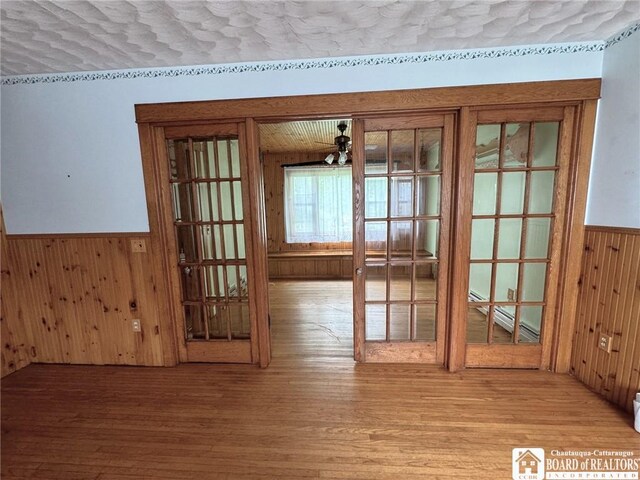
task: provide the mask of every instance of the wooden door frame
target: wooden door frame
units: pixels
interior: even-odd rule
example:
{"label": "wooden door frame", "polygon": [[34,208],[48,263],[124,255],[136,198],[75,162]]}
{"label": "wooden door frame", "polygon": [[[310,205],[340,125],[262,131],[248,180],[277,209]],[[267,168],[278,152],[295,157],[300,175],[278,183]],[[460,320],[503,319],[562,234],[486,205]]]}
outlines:
{"label": "wooden door frame", "polygon": [[[560,130],[562,151],[558,151],[558,161],[561,168],[554,203],[558,208],[554,225],[555,234],[552,241],[554,248],[552,263],[554,270],[549,273],[550,283],[544,287],[548,294],[548,303],[556,308],[544,314],[553,320],[543,326],[543,340],[541,345],[522,345],[518,347],[523,354],[517,357],[509,345],[494,345],[493,350],[504,357],[504,367],[517,365],[523,368],[537,368],[562,373],[569,372],[572,343],[572,333],[575,322],[584,230],[587,192],[597,100],[590,99],[574,104],[546,104],[546,106],[564,107],[563,122]],[[458,162],[458,180],[456,225],[469,225],[471,221],[470,200],[473,195],[473,181],[474,171],[469,162],[475,155],[475,125],[479,114],[496,123],[516,121],[523,109],[513,108],[513,119],[510,115],[504,116],[505,108],[464,107],[461,112],[460,135],[461,140]],[[468,348],[466,341],[467,296],[469,273],[470,247],[470,228],[457,228],[454,241],[461,251],[454,259],[456,263],[453,275],[459,280],[452,286],[452,334],[450,338],[449,370],[454,372],[466,366],[481,366],[482,361],[469,365],[465,358]],[[541,121],[545,121],[544,114],[538,106],[534,112],[529,111],[529,116],[538,115]],[[471,345],[480,356],[483,345]],[[556,221],[561,224],[555,228]]]}
{"label": "wooden door frame", "polygon": [[[561,301],[557,310],[557,323],[551,347],[549,367],[555,372],[568,372],[572,346],[571,337],[575,320],[589,173],[597,100],[600,96],[601,79],[589,79],[483,85],[374,92],[293,96],[134,105],[138,125],[151,238],[155,251],[161,252],[159,262],[164,273],[163,282],[159,287],[166,292],[167,303],[160,311],[168,317],[159,319],[165,365],[173,365],[179,362],[180,354],[173,320],[176,310],[175,294],[168,281],[170,268],[177,253],[170,251],[167,234],[167,212],[163,205],[170,201],[168,187],[162,185],[158,174],[159,144],[159,132],[166,126],[191,125],[210,123],[244,122],[246,127],[246,144],[251,208],[255,213],[250,222],[256,228],[253,235],[255,278],[267,289],[267,247],[264,223],[264,199],[260,200],[262,193],[256,122],[278,118],[285,121],[387,114],[433,113],[444,110],[456,111],[458,120],[458,139],[469,134],[469,112],[480,107],[537,107],[542,105],[569,106],[576,107],[576,116],[565,226],[563,233],[563,263],[565,274],[558,291]],[[464,368],[465,326],[461,319],[467,313],[450,300],[451,319],[446,364],[451,372]],[[253,361],[263,366],[269,365],[270,348],[267,292],[263,298],[257,301],[258,355]],[[454,196],[467,194],[460,179],[459,162],[470,153],[454,141]],[[452,299],[456,298],[456,277],[467,267],[464,258],[451,257]],[[460,219],[460,210],[454,206],[451,213],[454,226]],[[462,234],[453,228],[451,244],[457,244]]]}
{"label": "wooden door frame", "polygon": [[[395,114],[355,117],[352,130],[354,142],[353,148],[354,228],[353,262],[354,274],[353,278],[354,294],[353,302],[354,322],[354,358],[360,362],[379,362],[426,363],[440,365],[445,365],[448,342],[448,330],[450,282],[452,255],[451,241],[452,217],[452,200],[455,189],[453,172],[455,157],[455,127],[457,119],[457,109],[425,112],[418,115]],[[442,170],[438,173],[441,179],[440,200],[440,223],[438,243],[438,268],[436,324],[436,335],[433,341],[366,341],[365,289],[366,277],[365,226],[364,183],[366,182],[364,140],[367,131],[406,129],[442,128],[441,147],[441,160]]]}
{"label": "wooden door frame", "polygon": [[[174,224],[166,147],[166,139],[184,137],[190,135],[211,135],[212,126],[217,134],[237,134],[241,158],[241,167],[247,179],[243,189],[243,199],[249,206],[255,195],[251,193],[256,182],[248,181],[254,176],[248,165],[248,146],[245,122],[210,122],[206,125],[169,126],[139,125],[147,195],[152,240],[161,245],[163,278],[167,295],[163,295],[168,305],[169,320],[162,319],[162,337],[167,343],[162,346],[172,354],[169,360],[165,359],[165,364],[171,365],[189,361],[211,361],[203,359],[214,358],[220,362],[237,362],[241,357],[243,362],[257,363],[266,366],[270,357],[269,348],[261,355],[260,347],[264,345],[257,318],[261,311],[255,306],[262,303],[255,298],[262,289],[255,287],[261,273],[256,268],[259,263],[260,255],[255,255],[253,250],[255,241],[253,209],[247,208],[245,214],[245,239],[251,239],[251,245],[246,249],[247,257],[247,271],[249,280],[249,310],[252,335],[249,341],[228,342],[224,341],[211,341],[206,343],[213,344],[217,343],[221,347],[216,353],[204,348],[204,342],[195,342],[190,345],[191,355],[187,352],[186,340],[181,333],[184,329],[184,316],[181,298],[181,285],[178,273],[175,267],[178,263],[177,248],[175,240]],[[155,190],[154,202],[150,203],[151,190]],[[169,339],[173,335],[173,343],[169,346]],[[150,176],[154,181],[150,186]]]}

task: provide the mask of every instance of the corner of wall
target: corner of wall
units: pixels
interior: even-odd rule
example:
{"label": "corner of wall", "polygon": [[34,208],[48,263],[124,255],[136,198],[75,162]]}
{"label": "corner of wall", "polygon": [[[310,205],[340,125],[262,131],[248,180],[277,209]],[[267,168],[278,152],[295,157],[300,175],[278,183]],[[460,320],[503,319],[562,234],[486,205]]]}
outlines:
{"label": "corner of wall", "polygon": [[0,324],[2,343],[0,352],[1,370],[1,376],[4,377],[18,370],[27,366],[31,363],[31,357],[35,352],[29,329],[21,317],[18,298],[14,280],[11,275],[12,269],[9,256],[1,204],[0,207],[0,268],[2,288],[0,294]]}

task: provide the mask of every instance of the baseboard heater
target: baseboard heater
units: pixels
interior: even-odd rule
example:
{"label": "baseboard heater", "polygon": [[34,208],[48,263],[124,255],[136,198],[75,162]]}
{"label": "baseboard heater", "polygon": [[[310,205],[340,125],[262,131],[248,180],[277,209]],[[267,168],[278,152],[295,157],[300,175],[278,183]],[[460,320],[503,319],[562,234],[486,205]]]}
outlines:
{"label": "baseboard heater", "polygon": [[[513,333],[515,321],[515,316],[497,305],[494,310],[495,314],[495,323],[511,333]],[[539,343],[539,334],[530,327],[523,323],[521,323],[519,331],[520,337],[525,339],[526,342],[533,343]],[[469,302],[485,302],[488,300],[472,291],[469,294]],[[481,312],[486,316],[488,315],[488,307],[482,306],[476,309]]]}

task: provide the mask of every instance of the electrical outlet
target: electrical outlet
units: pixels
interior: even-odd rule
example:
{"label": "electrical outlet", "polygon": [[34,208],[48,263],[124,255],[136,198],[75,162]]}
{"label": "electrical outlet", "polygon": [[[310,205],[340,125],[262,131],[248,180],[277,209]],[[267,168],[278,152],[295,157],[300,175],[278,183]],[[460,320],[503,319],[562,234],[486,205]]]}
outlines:
{"label": "electrical outlet", "polygon": [[141,332],[141,320],[139,319],[132,319],[132,330],[135,332]]}
{"label": "electrical outlet", "polygon": [[146,251],[146,247],[145,240],[143,239],[137,239],[135,240],[131,240],[131,251],[134,253],[145,253]]}
{"label": "electrical outlet", "polygon": [[604,334],[601,333],[599,338],[598,347],[599,348],[604,351],[608,353],[611,353],[612,343],[612,337],[608,335]]}
{"label": "electrical outlet", "polygon": [[507,291],[507,297],[508,301],[513,302],[515,301],[516,295],[516,291],[513,289],[509,288]]}

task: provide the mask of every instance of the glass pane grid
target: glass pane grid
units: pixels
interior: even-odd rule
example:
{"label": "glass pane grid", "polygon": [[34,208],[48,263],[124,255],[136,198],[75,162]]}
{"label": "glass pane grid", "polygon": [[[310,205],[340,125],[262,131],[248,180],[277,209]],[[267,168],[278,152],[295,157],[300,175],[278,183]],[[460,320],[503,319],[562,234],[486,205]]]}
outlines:
{"label": "glass pane grid", "polygon": [[[367,341],[382,342],[435,341],[437,303],[438,251],[442,218],[440,210],[442,173],[441,148],[442,128],[395,130],[365,133],[365,197],[370,203],[374,197],[383,200],[379,208],[368,207],[365,212],[366,265],[365,290],[365,337]],[[373,193],[384,187],[385,193]]]}
{"label": "glass pane grid", "polygon": [[502,343],[539,342],[548,268],[551,237],[551,225],[555,216],[553,210],[557,167],[558,121],[547,124],[524,123],[481,125],[477,127],[475,172],[472,219],[472,238],[469,283],[469,308],[467,330],[468,343]]}
{"label": "glass pane grid", "polygon": [[167,140],[173,198],[176,239],[179,250],[178,262],[181,278],[185,316],[185,335],[188,340],[232,340],[236,338],[248,338],[250,330],[248,318],[248,299],[242,204],[242,197],[238,140],[234,137],[209,137],[200,139]]}

